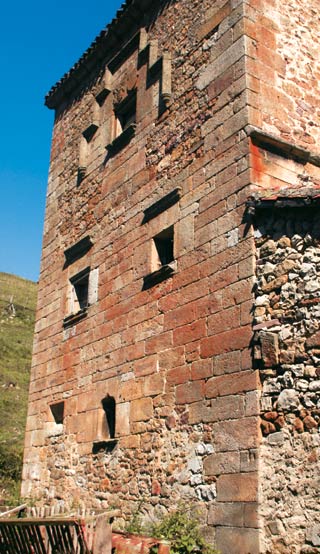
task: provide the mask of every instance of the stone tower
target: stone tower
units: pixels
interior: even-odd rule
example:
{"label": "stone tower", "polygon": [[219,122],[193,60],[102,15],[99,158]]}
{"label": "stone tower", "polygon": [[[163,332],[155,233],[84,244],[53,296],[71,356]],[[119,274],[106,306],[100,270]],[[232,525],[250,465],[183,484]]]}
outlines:
{"label": "stone tower", "polygon": [[309,0],[126,0],[121,10],[67,74],[48,93],[45,104],[55,111],[24,462],[22,494],[44,504],[84,504],[99,508],[118,506],[125,520],[138,507],[145,519],[176,506],[181,499],[201,509],[206,536],[225,554],[316,554],[320,543],[319,492],[320,344],[320,223],[319,1]]}

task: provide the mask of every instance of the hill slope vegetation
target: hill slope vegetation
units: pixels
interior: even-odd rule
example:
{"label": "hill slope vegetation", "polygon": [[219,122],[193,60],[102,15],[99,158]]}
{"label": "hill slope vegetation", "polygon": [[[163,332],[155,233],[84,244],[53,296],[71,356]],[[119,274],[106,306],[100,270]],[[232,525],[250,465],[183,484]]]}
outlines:
{"label": "hill slope vegetation", "polygon": [[19,496],[23,449],[28,393],[35,314],[37,288],[37,284],[19,277],[0,272],[0,504],[14,503]]}

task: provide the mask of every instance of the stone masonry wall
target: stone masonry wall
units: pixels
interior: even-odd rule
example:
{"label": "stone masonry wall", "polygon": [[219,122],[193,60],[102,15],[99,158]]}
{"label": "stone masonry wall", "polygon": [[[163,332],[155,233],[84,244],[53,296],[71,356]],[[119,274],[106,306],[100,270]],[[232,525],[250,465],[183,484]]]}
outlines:
{"label": "stone masonry wall", "polygon": [[265,540],[263,552],[298,553],[316,553],[320,543],[320,522],[317,492],[319,488],[318,463],[320,451],[320,399],[319,316],[320,288],[319,277],[320,243],[319,209],[272,209],[257,212],[255,233],[257,260],[254,314],[254,356],[263,383],[261,402],[262,415],[261,424],[264,439],[261,449],[262,470],[261,481],[261,513],[265,523]]}
{"label": "stone masonry wall", "polygon": [[320,82],[320,64],[319,45],[320,41],[319,20],[319,6],[317,0],[290,0],[286,2],[279,0],[249,0],[245,5],[245,32],[248,38],[248,54],[247,65],[250,93],[249,99],[251,124],[263,129],[292,143],[319,152],[320,120],[319,104]]}
{"label": "stone masonry wall", "polygon": [[[201,508],[205,531],[210,542],[215,540],[222,554],[259,553],[257,510],[259,418],[257,370],[253,372],[250,347],[253,271],[253,236],[245,236],[244,207],[250,175],[247,135],[241,129],[249,122],[246,102],[245,51],[242,31],[243,6],[237,1],[181,0],[162,4],[162,10],[145,13],[148,34],[140,36],[140,46],[126,56],[110,74],[104,73],[103,64],[69,100],[65,99],[57,109],[52,148],[25,451],[23,494],[42,504],[88,504],[96,508],[119,507],[126,521],[137,508],[147,517],[171,508],[183,497]],[[83,318],[63,328],[69,305],[70,279],[89,266],[99,274],[96,301],[89,306]],[[152,287],[144,289],[144,278],[152,269],[153,236],[173,225],[175,269],[171,277]],[[106,147],[113,137],[114,105],[135,89],[137,97],[136,131],[129,143],[113,155],[106,154]],[[172,96],[167,109],[161,107],[161,64],[149,66],[170,50],[172,69]],[[115,439],[106,440],[101,401],[109,395],[116,401]],[[178,188],[180,200],[149,221],[143,224],[145,210]],[[91,246],[86,253],[67,265],[64,252],[89,234]],[[98,109],[95,98],[106,78],[111,92]],[[64,401],[63,423],[55,421],[49,406]],[[90,129],[94,120],[96,128],[89,144],[83,143],[82,131]],[[86,167],[79,183],[79,166]]]}
{"label": "stone masonry wall", "polygon": [[[318,514],[311,490],[315,490],[319,435],[317,314],[318,230],[316,219],[289,213],[279,219],[257,214],[255,236],[244,213],[248,195],[273,196],[293,191],[301,195],[320,187],[318,161],[269,147],[248,137],[254,126],[304,148],[318,150],[319,116],[317,101],[319,61],[315,45],[319,39],[314,1],[292,0],[284,6],[279,0],[183,0],[151,2],[140,1],[134,7],[149,6],[125,25],[125,16],[120,14],[116,33],[110,33],[111,48],[99,51],[95,62],[89,57],[72,90],[72,73],[56,87],[63,92],[57,105],[53,135],[25,449],[22,493],[37,503],[71,508],[75,503],[95,508],[120,507],[124,521],[138,508],[146,519],[166,511],[184,497],[202,510],[205,533],[223,554],[294,553],[314,554],[318,544]],[[155,240],[161,231],[173,239],[172,258],[162,281],[146,287],[146,278],[161,266]],[[119,105],[123,113],[134,97],[136,103],[135,124],[121,138]],[[89,305],[73,314],[77,278],[81,291],[89,288]],[[101,400],[115,400],[116,418],[114,437]],[[146,210],[157,206],[157,214],[146,220]],[[253,300],[255,342],[253,346],[252,313]],[[299,71],[293,72],[297,54]]]}

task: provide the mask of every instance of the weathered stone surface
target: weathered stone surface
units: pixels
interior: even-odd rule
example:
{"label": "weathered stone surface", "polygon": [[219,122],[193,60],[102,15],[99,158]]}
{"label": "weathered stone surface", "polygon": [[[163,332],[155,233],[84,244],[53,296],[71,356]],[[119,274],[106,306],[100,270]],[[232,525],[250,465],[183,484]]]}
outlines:
{"label": "weathered stone surface", "polygon": [[206,475],[217,475],[231,473],[240,473],[240,452],[229,452],[227,453],[214,453],[207,457],[204,461],[204,471]]}
{"label": "weathered stone surface", "polygon": [[[177,0],[173,2],[128,1],[114,23],[97,39],[92,48],[50,94],[47,103],[57,109],[53,134],[29,408],[23,492],[46,505],[75,503],[99,510],[115,504],[120,507],[123,524],[143,502],[143,518],[166,512],[183,500],[200,504],[204,522],[211,513],[206,531],[211,540],[216,526],[217,546],[222,554],[294,554],[316,548],[306,536],[311,523],[317,525],[319,512],[314,492],[318,490],[320,345],[319,220],[318,210],[320,125],[318,104],[319,40],[317,9],[314,1]],[[76,304],[74,278],[89,268],[87,308],[65,320]],[[64,268],[65,252],[88,236],[91,248]],[[274,202],[273,209],[263,209],[246,206],[247,198],[257,194]],[[64,424],[51,421],[49,405],[64,401]],[[129,103],[136,101],[135,123],[121,133]],[[279,208],[289,199],[308,208]],[[165,263],[158,243],[167,238],[165,258],[174,259]],[[143,15],[143,28],[139,29],[139,10]]]}
{"label": "weathered stone surface", "polygon": [[217,481],[217,500],[220,502],[253,502],[257,500],[257,475],[254,473],[250,473],[246,474],[239,474],[221,475]]}
{"label": "weathered stone surface", "polygon": [[260,554],[259,531],[256,529],[243,529],[235,527],[233,528],[226,528],[222,527],[217,529],[217,542],[219,545],[221,554]]}
{"label": "weathered stone surface", "polygon": [[[311,552],[316,547],[312,542],[312,536],[317,542],[317,533],[311,530],[309,516],[311,512],[316,526],[318,521],[318,511],[313,489],[319,485],[315,463],[319,454],[319,418],[317,413],[319,401],[318,369],[319,325],[318,293],[319,271],[318,259],[319,255],[319,232],[316,216],[309,217],[305,211],[298,218],[289,211],[282,217],[259,221],[268,236],[274,237],[273,248],[265,252],[258,248],[257,283],[257,298],[254,316],[260,320],[255,326],[256,338],[257,363],[272,367],[272,372],[261,369],[260,373],[263,383],[261,406],[261,427],[264,437],[261,449],[261,468],[263,478],[261,482],[262,500],[261,513],[266,531],[263,535],[262,551],[292,553],[297,545],[306,541],[300,552]],[[269,333],[274,335],[277,349],[273,348],[272,357],[267,348],[263,349],[264,335],[267,324]],[[273,286],[278,277],[283,277],[276,292]],[[286,508],[280,513],[278,509],[279,501]],[[278,320],[277,325],[271,326],[276,314]],[[265,307],[263,313],[257,311],[261,306]],[[291,531],[289,539],[286,532],[289,527]],[[263,241],[263,232],[257,239]],[[295,508],[290,511],[290,504]],[[304,531],[309,528],[309,534]]]}

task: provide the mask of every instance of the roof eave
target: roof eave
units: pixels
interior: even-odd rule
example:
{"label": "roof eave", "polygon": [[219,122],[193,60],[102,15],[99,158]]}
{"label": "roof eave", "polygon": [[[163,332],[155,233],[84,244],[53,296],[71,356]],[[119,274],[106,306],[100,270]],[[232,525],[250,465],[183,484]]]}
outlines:
{"label": "roof eave", "polygon": [[45,97],[45,105],[51,109],[56,109],[77,89],[84,79],[89,76],[102,59],[106,58],[106,63],[108,63],[108,54],[114,50],[117,44],[121,47],[128,38],[128,30],[132,35],[136,32],[139,25],[137,18],[137,12],[144,15],[144,10],[151,5],[154,0],[125,0],[121,7],[117,12],[115,17],[100,33],[80,58],[66,74],[53,86]]}

